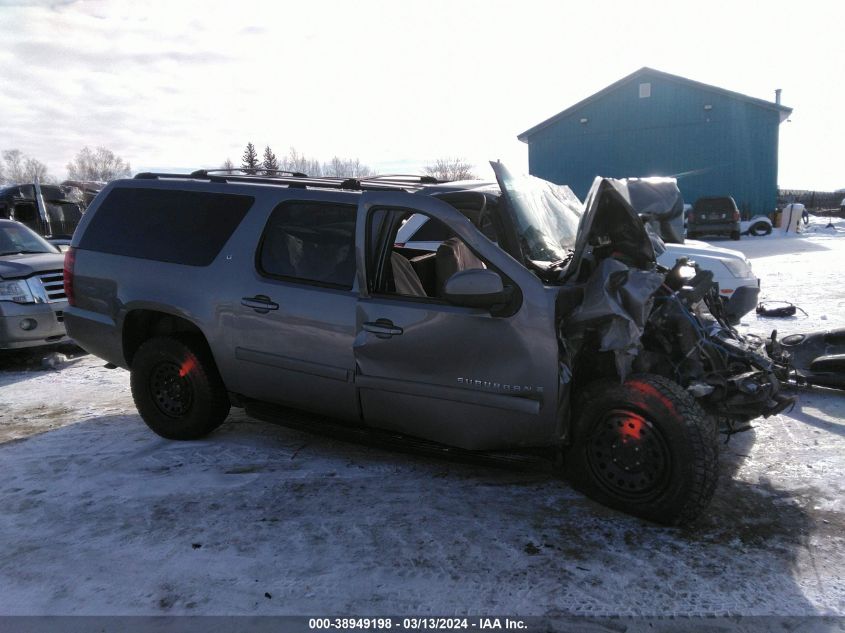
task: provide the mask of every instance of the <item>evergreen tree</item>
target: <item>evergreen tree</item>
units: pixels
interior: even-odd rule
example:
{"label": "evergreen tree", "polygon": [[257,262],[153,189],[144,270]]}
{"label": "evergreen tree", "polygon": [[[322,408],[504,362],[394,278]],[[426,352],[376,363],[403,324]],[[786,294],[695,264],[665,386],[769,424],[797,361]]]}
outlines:
{"label": "evergreen tree", "polygon": [[265,147],[263,156],[263,160],[262,165],[268,175],[272,175],[272,170],[279,170],[279,164],[276,155],[272,151],[269,145]]}
{"label": "evergreen tree", "polygon": [[242,169],[249,174],[255,174],[260,164],[257,153],[253,144],[250,141],[246,146],[242,159]]}

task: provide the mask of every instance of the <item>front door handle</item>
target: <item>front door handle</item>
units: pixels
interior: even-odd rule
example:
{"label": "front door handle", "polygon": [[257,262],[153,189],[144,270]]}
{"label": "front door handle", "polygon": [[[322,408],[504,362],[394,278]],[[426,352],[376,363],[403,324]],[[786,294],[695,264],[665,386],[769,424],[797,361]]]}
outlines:
{"label": "front door handle", "polygon": [[374,322],[367,322],[363,323],[363,329],[368,332],[375,334],[379,338],[388,338],[400,335],[404,332],[402,328],[394,325],[389,319],[379,319]]}
{"label": "front door handle", "polygon": [[264,314],[272,310],[278,310],[279,304],[275,303],[267,295],[257,295],[253,297],[244,297],[241,301],[241,305],[254,309],[257,312]]}

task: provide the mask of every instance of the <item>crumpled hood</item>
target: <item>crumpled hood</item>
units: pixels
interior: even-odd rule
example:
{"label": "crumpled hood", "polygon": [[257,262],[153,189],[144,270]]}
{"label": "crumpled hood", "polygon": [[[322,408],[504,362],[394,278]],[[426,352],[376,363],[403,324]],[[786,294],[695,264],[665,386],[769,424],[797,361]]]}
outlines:
{"label": "crumpled hood", "polygon": [[627,189],[622,182],[613,179],[596,177],[584,205],[584,212],[579,225],[573,256],[565,273],[566,278],[573,276],[578,270],[594,229],[602,233],[615,233],[619,243],[625,242],[630,253],[646,265],[655,263],[656,257],[653,246],[645,227],[631,203]]}
{"label": "crumpled hood", "polygon": [[0,278],[7,279],[26,278],[35,274],[43,272],[62,269],[64,262],[64,255],[56,253],[40,253],[38,254],[31,254],[9,255],[0,257]]}

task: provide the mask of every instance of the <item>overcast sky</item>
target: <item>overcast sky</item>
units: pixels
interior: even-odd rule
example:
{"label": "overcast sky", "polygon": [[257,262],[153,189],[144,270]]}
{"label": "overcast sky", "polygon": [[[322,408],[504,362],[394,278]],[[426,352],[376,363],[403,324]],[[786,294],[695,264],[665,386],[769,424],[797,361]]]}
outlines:
{"label": "overcast sky", "polygon": [[527,171],[527,148],[516,135],[644,65],[767,100],[774,100],[774,88],[783,88],[783,103],[795,109],[790,122],[781,124],[779,184],[783,187],[829,190],[845,187],[845,85],[844,2],[759,2],[700,0],[693,2],[487,1],[283,2],[148,0],[141,2],[23,2],[0,0],[0,149],[17,148],[47,164],[52,174],[64,178],[66,162],[84,145],[108,147],[132,163],[133,170],[216,167],[229,157],[238,164],[247,140],[261,149],[268,143],[279,156],[291,146],[313,158],[356,157],[381,171],[413,171],[441,156],[462,156],[478,166],[479,176],[493,176],[484,161],[498,158]]}

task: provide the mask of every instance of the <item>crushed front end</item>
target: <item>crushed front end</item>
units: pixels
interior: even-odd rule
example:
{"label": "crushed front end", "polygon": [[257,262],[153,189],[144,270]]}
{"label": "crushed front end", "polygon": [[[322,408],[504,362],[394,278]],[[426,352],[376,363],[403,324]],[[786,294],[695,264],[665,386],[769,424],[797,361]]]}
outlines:
{"label": "crushed front end", "polygon": [[684,388],[706,412],[717,418],[726,432],[744,430],[753,418],[771,416],[793,405],[795,398],[781,393],[781,382],[789,378],[788,356],[770,352],[778,347],[774,338],[768,342],[756,336],[742,336],[730,325],[712,273],[683,258],[670,270],[657,265],[653,249],[662,247],[662,241],[647,230],[631,203],[626,182],[598,177],[587,199],[574,252],[560,278],[564,283],[558,304],[562,356],[572,372],[574,382],[586,384],[599,377],[614,375],[623,382],[629,374],[655,374],[670,379]]}
{"label": "crushed front end", "polygon": [[653,296],[654,303],[643,332],[640,351],[633,363],[634,370],[660,374],[672,379],[688,390],[705,410],[720,418],[727,430],[741,430],[749,420],[759,416],[767,417],[780,412],[792,405],[796,398],[781,393],[780,384],[788,378],[789,368],[784,359],[774,360],[766,353],[764,341],[755,336],[743,336],[730,326],[711,273],[681,260],[666,275],[664,282]]}

